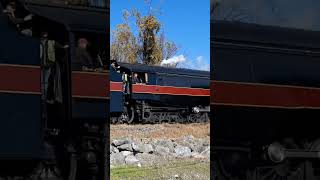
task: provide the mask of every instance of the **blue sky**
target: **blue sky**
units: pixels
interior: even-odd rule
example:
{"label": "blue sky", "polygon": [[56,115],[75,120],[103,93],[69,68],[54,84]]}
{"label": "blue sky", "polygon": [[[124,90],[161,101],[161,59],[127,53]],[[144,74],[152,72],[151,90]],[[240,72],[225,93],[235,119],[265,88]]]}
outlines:
{"label": "blue sky", "polygon": [[[175,57],[167,62],[176,60],[181,61],[181,67],[194,69],[209,70],[210,64],[210,0],[193,1],[189,0],[152,0],[151,7],[156,14],[161,23],[163,24],[162,29],[164,32],[167,39],[175,42],[178,46],[179,50]],[[149,12],[149,6],[142,0],[111,0],[110,5],[110,31],[114,30],[117,24],[123,23],[122,15],[124,9],[131,10],[134,8],[138,9],[144,16]],[[131,25],[134,26],[134,19],[131,19]]]}

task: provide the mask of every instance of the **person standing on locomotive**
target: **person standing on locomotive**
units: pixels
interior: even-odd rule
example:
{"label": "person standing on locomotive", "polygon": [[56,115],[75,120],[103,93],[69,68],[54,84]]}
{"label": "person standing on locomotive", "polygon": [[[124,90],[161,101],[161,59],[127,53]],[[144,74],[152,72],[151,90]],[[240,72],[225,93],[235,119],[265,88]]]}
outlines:
{"label": "person standing on locomotive", "polygon": [[130,94],[129,85],[129,75],[125,72],[124,71],[122,75],[123,87],[123,93],[126,94]]}
{"label": "person standing on locomotive", "polygon": [[[56,48],[58,48],[65,49],[69,47],[68,45],[63,46],[54,40],[49,40],[48,36],[48,32],[43,32],[41,36],[40,47],[40,58],[42,62],[44,74],[44,96],[48,103],[52,103],[53,101],[53,96],[55,96],[58,101],[62,101],[61,88],[60,70],[59,66],[56,62]],[[56,94],[50,97],[48,96],[49,78],[53,74],[55,74],[54,87],[55,87],[54,94]],[[56,70],[56,72],[55,73],[52,71]]]}

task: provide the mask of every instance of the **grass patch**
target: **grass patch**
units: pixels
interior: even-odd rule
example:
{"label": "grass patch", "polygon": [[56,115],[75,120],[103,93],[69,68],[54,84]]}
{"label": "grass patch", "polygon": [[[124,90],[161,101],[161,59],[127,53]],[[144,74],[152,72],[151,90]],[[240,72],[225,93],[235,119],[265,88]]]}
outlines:
{"label": "grass patch", "polygon": [[147,167],[138,167],[128,166],[112,168],[111,171],[111,180],[155,180],[170,179],[175,177],[175,179],[192,180],[210,180],[210,162],[192,161],[184,161],[179,161],[169,162],[164,165],[153,166]]}

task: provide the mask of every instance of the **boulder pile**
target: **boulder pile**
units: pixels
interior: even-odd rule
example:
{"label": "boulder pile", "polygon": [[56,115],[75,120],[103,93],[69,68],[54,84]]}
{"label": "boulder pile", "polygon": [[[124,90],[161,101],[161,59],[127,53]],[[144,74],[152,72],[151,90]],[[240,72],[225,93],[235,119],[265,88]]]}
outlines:
{"label": "boulder pile", "polygon": [[172,159],[183,158],[198,158],[210,161],[210,144],[209,140],[197,139],[192,136],[187,136],[182,138],[176,139],[160,139],[152,140],[140,139],[138,140],[130,138],[118,139],[113,140],[110,145],[110,159],[111,167],[122,165],[134,165],[138,166],[151,165],[156,164],[160,162],[165,161]]}

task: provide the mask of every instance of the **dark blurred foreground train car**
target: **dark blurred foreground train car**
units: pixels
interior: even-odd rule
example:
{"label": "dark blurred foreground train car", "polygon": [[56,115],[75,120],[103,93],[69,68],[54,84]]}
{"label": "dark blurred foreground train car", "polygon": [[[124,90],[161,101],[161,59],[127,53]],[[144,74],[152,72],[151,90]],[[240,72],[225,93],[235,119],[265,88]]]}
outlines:
{"label": "dark blurred foreground train car", "polygon": [[303,30],[223,21],[213,21],[212,27],[211,46],[212,57],[211,62],[211,98],[213,150],[212,155],[212,178],[222,180],[236,179],[255,180],[313,180],[320,179],[320,136],[319,129],[320,97],[320,32]]}
{"label": "dark blurred foreground train car", "polygon": [[[209,71],[203,71],[175,68],[171,68],[138,64],[116,63],[114,60],[110,68],[110,83],[111,99],[110,114],[112,123],[156,123],[167,122],[171,123],[204,122],[209,121],[209,115],[210,109],[209,105],[210,101],[209,94],[210,96],[209,86],[210,82]],[[135,82],[135,75],[139,80]]]}
{"label": "dark blurred foreground train car", "polygon": [[[6,14],[0,14],[0,37],[1,41],[0,50],[0,179],[4,178],[54,180],[105,179],[109,168],[106,164],[106,133],[105,129],[107,124],[109,104],[109,87],[108,72],[109,62],[106,67],[107,38],[109,34],[106,24],[107,24],[108,7],[88,7],[59,4],[48,4],[47,2],[17,1],[21,9],[33,14],[32,23],[32,37],[21,34],[17,27]],[[49,77],[48,93],[54,94],[53,98],[48,99],[49,96],[44,95],[45,66],[40,59],[40,33],[46,30],[49,34],[49,39],[53,39],[62,44],[68,44],[69,48],[55,51],[56,63]],[[77,39],[85,37],[92,42],[92,54],[99,55],[104,63],[104,69],[97,72],[83,71],[76,66],[75,52]],[[4,10],[4,5],[1,0],[0,11]],[[60,90],[60,97],[56,94]]]}

